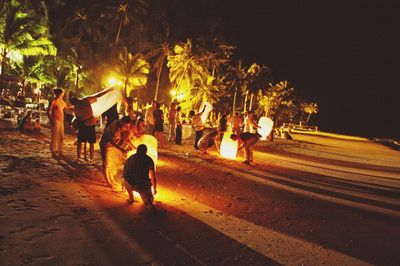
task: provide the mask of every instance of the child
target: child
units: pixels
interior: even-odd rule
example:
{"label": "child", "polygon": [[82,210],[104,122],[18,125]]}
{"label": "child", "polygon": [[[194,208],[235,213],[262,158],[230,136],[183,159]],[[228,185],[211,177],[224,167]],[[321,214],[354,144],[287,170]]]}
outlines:
{"label": "child", "polygon": [[33,125],[33,127],[32,132],[37,134],[40,133],[41,129],[40,119],[36,119]]}

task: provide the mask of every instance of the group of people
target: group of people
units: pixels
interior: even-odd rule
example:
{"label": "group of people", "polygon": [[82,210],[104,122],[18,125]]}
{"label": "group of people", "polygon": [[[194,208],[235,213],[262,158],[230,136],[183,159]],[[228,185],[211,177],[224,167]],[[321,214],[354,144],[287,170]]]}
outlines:
{"label": "group of people", "polygon": [[[112,164],[117,151],[119,156],[123,158],[124,167],[122,179],[122,183],[127,190],[129,196],[128,203],[132,204],[134,200],[132,190],[138,191],[145,205],[151,209],[153,208],[153,197],[157,192],[157,187],[155,170],[153,160],[147,154],[147,149],[146,145],[142,144],[137,147],[133,147],[129,139],[134,135],[137,137],[145,133],[145,126],[143,118],[139,118],[133,122],[129,116],[125,116],[119,119],[116,104],[104,113],[107,119],[107,123],[99,142],[100,150],[102,161],[103,175],[108,186],[113,187],[115,184]],[[57,87],[54,91],[54,97],[50,104],[47,112],[51,123],[51,139],[50,148],[53,157],[58,158],[62,156],[62,150],[64,138],[64,110],[73,110],[75,117],[78,130],[77,143],[77,161],[80,161],[82,144],[90,143],[90,156],[89,161],[93,160],[94,148],[96,137],[95,127],[98,118],[93,116],[93,112],[90,105],[103,95],[108,92],[107,90],[95,95],[81,99],[71,98],[71,105],[68,105],[63,101],[64,91]],[[137,149],[135,156],[132,156],[126,161],[127,152],[135,148]]]}
{"label": "group of people", "polygon": [[[137,147],[133,146],[131,138],[139,138],[146,133],[156,137],[161,148],[164,144],[163,136],[164,128],[164,115],[159,103],[153,101],[151,107],[146,110],[144,118],[140,117],[132,120],[130,116],[119,117],[116,104],[102,114],[108,120],[99,142],[104,177],[108,186],[113,187],[116,183],[113,163],[118,156],[124,164],[121,183],[127,189],[129,197],[128,202],[133,203],[133,190],[138,191],[146,205],[152,208],[153,196],[157,192],[156,177],[154,162],[147,154],[147,147],[143,143]],[[48,112],[52,130],[50,148],[53,157],[58,158],[62,155],[62,149],[64,137],[64,110],[70,110],[74,111],[78,131],[77,138],[77,162],[81,161],[82,145],[85,147],[84,152],[86,160],[86,143],[89,143],[89,161],[93,160],[94,154],[94,145],[96,141],[96,133],[95,128],[98,118],[93,115],[91,104],[109,91],[106,90],[92,96],[81,99],[70,98],[71,105],[67,105],[63,99],[64,91],[58,87],[54,91],[54,98],[49,105]],[[256,132],[258,125],[254,122],[252,111],[248,112],[244,120],[237,112],[230,118],[223,114],[220,119],[218,129],[203,136],[205,126],[201,117],[205,110],[205,106],[200,112],[189,111],[189,122],[195,133],[194,148],[200,150],[204,155],[208,148],[215,145],[218,149],[224,133],[231,132],[230,138],[238,142],[238,150],[245,148],[246,160],[243,162],[249,164],[253,162],[253,155],[252,148],[260,137]],[[169,124],[168,141],[174,141],[177,145],[182,145],[182,127],[185,122],[182,118],[181,107],[172,102],[167,116]],[[136,153],[127,159],[128,152],[136,148]]]}
{"label": "group of people", "polygon": [[20,119],[18,123],[17,128],[20,132],[27,133],[36,133],[36,134],[40,133],[41,129],[40,119],[38,118],[33,121],[32,116],[32,112],[31,110],[27,110],[26,114]]}
{"label": "group of people", "polygon": [[[222,115],[219,121],[218,129],[211,132],[203,136],[203,132],[196,132],[195,144],[195,148],[199,149],[203,153],[201,154],[206,154],[209,147],[215,146],[219,153],[219,146],[221,145],[223,138],[225,132],[231,132],[230,139],[238,142],[238,150],[245,149],[245,160],[243,163],[247,164],[251,164],[254,160],[253,159],[253,147],[257,142],[260,138],[260,136],[256,130],[260,127],[254,120],[252,111],[248,111],[244,121],[237,111],[233,116],[228,119],[226,114]],[[200,135],[200,137],[197,141],[197,139]]]}

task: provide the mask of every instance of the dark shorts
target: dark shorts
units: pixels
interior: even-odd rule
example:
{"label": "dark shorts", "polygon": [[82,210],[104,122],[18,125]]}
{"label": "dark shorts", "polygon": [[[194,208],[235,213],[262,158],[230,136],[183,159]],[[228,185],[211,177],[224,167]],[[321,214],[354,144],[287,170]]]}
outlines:
{"label": "dark shorts", "polygon": [[96,139],[95,126],[87,126],[83,124],[80,124],[78,129],[78,133],[77,138],[78,138],[78,142],[85,142],[92,143],[96,143]]}

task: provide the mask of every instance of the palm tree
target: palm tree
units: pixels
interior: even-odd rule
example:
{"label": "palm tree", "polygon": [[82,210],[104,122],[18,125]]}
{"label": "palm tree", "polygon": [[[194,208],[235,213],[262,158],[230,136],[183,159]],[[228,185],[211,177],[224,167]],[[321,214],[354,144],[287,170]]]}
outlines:
{"label": "palm tree", "polygon": [[190,98],[193,94],[191,90],[204,85],[208,78],[208,72],[206,68],[202,65],[199,56],[193,55],[192,52],[192,45],[189,39],[185,44],[179,44],[175,45],[174,50],[174,54],[167,56],[168,61],[167,66],[169,69],[169,77],[170,81],[176,89],[176,94],[178,95],[183,92],[186,96],[186,98]]}
{"label": "palm tree", "polygon": [[272,78],[270,68],[264,65],[259,65],[255,63],[254,62],[250,68],[249,67],[248,73],[249,77],[248,81],[247,92],[246,96],[249,92],[250,96],[249,110],[252,110],[254,101],[254,96],[258,94],[258,92],[266,89]]}
{"label": "palm tree", "polygon": [[154,66],[157,72],[157,80],[155,93],[154,97],[154,100],[157,100],[158,96],[160,81],[161,75],[165,60],[169,55],[170,54],[168,42],[163,42],[160,46],[146,54],[146,58],[152,58],[158,55],[156,62],[155,61]]}
{"label": "palm tree", "polygon": [[127,48],[125,46],[119,54],[118,58],[115,63],[114,70],[123,78],[124,82],[124,87],[123,92],[126,98],[130,97],[131,90],[136,88],[145,86],[147,82],[147,76],[150,70],[150,64],[148,63],[143,55],[139,53],[134,55],[128,52]]}
{"label": "palm tree", "polygon": [[25,96],[26,92],[25,89],[28,82],[42,82],[41,77],[43,68],[41,66],[41,62],[35,58],[31,57],[24,56],[23,55],[22,60],[14,61],[11,64],[14,72],[16,73],[20,80],[23,93]]}
{"label": "palm tree", "polygon": [[18,1],[7,1],[0,11],[0,32],[1,70],[0,75],[4,74],[6,64],[7,56],[20,55],[32,56],[41,55],[56,55],[56,48],[50,40],[45,36],[48,31],[46,27],[40,23],[38,21],[33,15],[22,11],[22,7]]}
{"label": "palm tree", "polygon": [[127,13],[128,4],[120,4],[118,10],[118,11],[120,14],[121,12],[119,25],[115,41],[115,43],[116,45],[119,41],[119,39],[121,31],[123,25],[127,25],[129,21]]}
{"label": "palm tree", "polygon": [[232,113],[234,113],[236,106],[237,95],[238,91],[245,87],[246,87],[247,79],[246,81],[247,74],[245,70],[245,67],[242,66],[242,62],[240,59],[235,66],[230,66],[228,69],[227,77],[230,88],[234,90],[234,94],[232,108]]}
{"label": "palm tree", "polygon": [[314,114],[318,113],[319,109],[318,110],[318,105],[316,103],[310,102],[312,103],[306,103],[303,107],[303,111],[308,114],[308,116],[306,120],[306,125],[307,125],[312,114]]}
{"label": "palm tree", "polygon": [[285,108],[293,106],[294,98],[293,94],[294,88],[289,87],[288,81],[282,81],[274,85],[270,84],[270,86],[267,91],[266,95],[264,95],[262,100],[260,101],[260,105],[264,106],[266,114],[264,115],[272,117],[275,124],[278,122],[278,118],[281,113]]}

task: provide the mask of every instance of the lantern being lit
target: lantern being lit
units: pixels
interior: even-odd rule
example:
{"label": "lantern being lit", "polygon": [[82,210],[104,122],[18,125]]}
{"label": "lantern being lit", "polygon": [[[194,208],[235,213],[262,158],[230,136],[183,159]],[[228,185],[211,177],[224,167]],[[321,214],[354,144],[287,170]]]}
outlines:
{"label": "lantern being lit", "polygon": [[[154,136],[148,135],[147,136],[146,134],[139,137],[134,137],[131,139],[131,143],[132,143],[134,147],[138,147],[141,144],[145,144],[147,148],[147,155],[151,157],[154,161],[154,165],[156,166],[158,157],[158,153],[157,150],[158,144],[157,140]],[[136,153],[136,149],[128,152],[127,158]]]}
{"label": "lantern being lit", "polygon": [[220,155],[225,158],[232,159],[236,159],[238,146],[238,142],[231,139],[230,137],[232,133],[233,132],[225,132],[223,138],[221,142],[220,151]]}
{"label": "lantern being lit", "polygon": [[257,129],[258,134],[262,135],[261,136],[261,140],[266,140],[266,139],[270,134],[272,130],[274,122],[273,124],[273,122],[270,118],[266,117],[261,117],[259,120],[258,125],[261,127]]}
{"label": "lantern being lit", "polygon": [[[111,89],[105,94],[100,97],[98,97],[96,102],[91,103],[91,107],[93,112],[93,116],[96,117],[100,116],[103,113],[120,101],[121,101],[122,97],[121,91],[116,89]],[[102,93],[104,91],[97,93],[98,94]]]}

